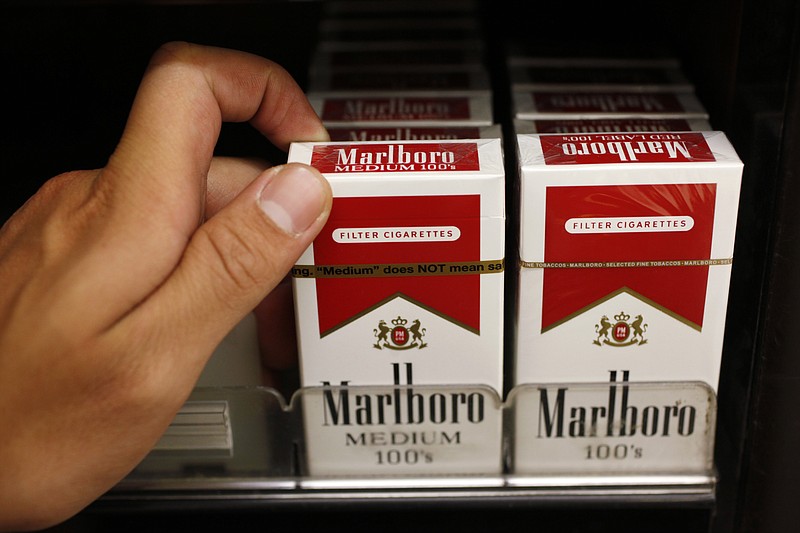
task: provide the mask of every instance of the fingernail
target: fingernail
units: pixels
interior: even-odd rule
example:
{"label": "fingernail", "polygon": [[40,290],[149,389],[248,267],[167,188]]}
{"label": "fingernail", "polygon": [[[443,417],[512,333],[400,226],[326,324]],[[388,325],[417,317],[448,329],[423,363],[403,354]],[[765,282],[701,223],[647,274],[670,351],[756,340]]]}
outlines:
{"label": "fingernail", "polygon": [[325,204],[326,196],[325,187],[318,177],[307,168],[299,165],[287,165],[278,170],[262,191],[260,197],[260,207],[273,223],[286,233],[295,236],[304,232],[321,214]]}
{"label": "fingernail", "polygon": [[320,121],[320,125],[315,134],[311,140],[315,142],[330,142],[330,135],[328,131],[324,125]]}

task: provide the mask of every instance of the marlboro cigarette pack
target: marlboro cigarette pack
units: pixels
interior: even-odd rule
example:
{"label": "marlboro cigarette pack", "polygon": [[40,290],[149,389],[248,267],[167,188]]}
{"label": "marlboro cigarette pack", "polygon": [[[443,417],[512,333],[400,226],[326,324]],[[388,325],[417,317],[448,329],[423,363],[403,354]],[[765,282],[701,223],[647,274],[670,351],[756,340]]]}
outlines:
{"label": "marlboro cigarette pack", "polygon": [[672,60],[605,58],[535,58],[513,57],[509,59],[509,73],[512,86],[515,90],[572,90],[576,87],[598,91],[624,91],[655,90],[679,92],[693,91],[693,86],[684,75],[678,63]]}
{"label": "marlboro cigarette pack", "polygon": [[433,92],[428,94],[414,93],[407,94],[400,92],[391,94],[377,93],[355,92],[350,95],[314,93],[308,95],[309,101],[326,126],[356,125],[371,126],[381,125],[398,126],[490,126],[494,123],[491,97],[487,95]]}
{"label": "marlboro cigarette pack", "polygon": [[646,116],[664,118],[674,117],[708,119],[707,112],[694,94],[685,92],[645,91],[598,91],[588,87],[583,89],[573,89],[566,91],[534,90],[513,90],[512,97],[515,109],[515,117],[521,119],[541,119],[584,118],[588,119],[621,118],[632,116]]}
{"label": "marlboro cigarette pack", "polygon": [[519,134],[540,133],[555,133],[568,134],[572,133],[635,132],[664,132],[687,131],[708,131],[712,129],[708,121],[703,119],[679,118],[652,118],[645,116],[634,116],[623,118],[591,119],[575,119],[529,120],[515,119],[513,123],[515,133]]}
{"label": "marlboro cigarette pack", "polygon": [[428,92],[432,91],[482,94],[490,98],[491,83],[487,71],[479,66],[419,66],[410,69],[406,67],[396,67],[389,69],[378,67],[367,69],[341,68],[318,68],[311,71],[309,78],[309,93],[325,93],[329,94],[339,92],[346,94],[356,91],[384,92],[389,95],[401,92],[409,93],[419,91]]}
{"label": "marlboro cigarette pack", "polygon": [[312,164],[330,180],[334,195],[332,212],[326,226],[293,269],[302,386],[327,384],[396,385],[394,368],[413,368],[414,384],[480,384],[502,391],[504,228],[504,170],[500,139],[476,139],[439,142],[413,141],[350,143],[296,143],[290,148],[289,161]]}
{"label": "marlboro cigarette pack", "polygon": [[520,256],[515,371],[515,383],[604,381],[610,370],[627,371],[632,381],[702,381],[717,387],[734,242],[742,164],[723,132],[518,135],[520,171]]}
{"label": "marlboro cigarette pack", "polygon": [[359,127],[343,126],[327,128],[331,141],[349,141],[353,142],[374,141],[420,140],[435,141],[441,141],[457,139],[502,138],[502,127],[498,124],[486,127],[418,127],[414,126],[394,127]]}
{"label": "marlboro cigarette pack", "polygon": [[310,69],[315,70],[321,68],[333,69],[340,68],[352,68],[362,70],[376,68],[390,71],[399,67],[409,68],[434,65],[441,66],[474,66],[483,64],[484,56],[484,44],[481,40],[425,41],[356,41],[346,42],[326,41],[319,43]]}

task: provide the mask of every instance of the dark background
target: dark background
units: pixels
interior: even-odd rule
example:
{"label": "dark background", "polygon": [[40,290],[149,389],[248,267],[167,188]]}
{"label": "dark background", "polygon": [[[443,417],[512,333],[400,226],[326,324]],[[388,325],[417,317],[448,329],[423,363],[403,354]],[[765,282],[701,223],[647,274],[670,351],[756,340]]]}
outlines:
{"label": "dark background", "polygon": [[[797,81],[799,12],[794,0],[599,2],[595,6],[561,3],[550,5],[493,0],[480,3],[495,81],[497,121],[507,121],[509,104],[503,90],[502,39],[524,40],[546,52],[590,52],[607,49],[645,55],[649,50],[665,50],[679,58],[711,116],[712,127],[727,132],[745,165],[719,401],[717,452],[719,483],[715,504],[703,507],[660,498],[634,504],[620,500],[559,502],[504,497],[465,502],[434,498],[376,505],[343,501],[337,504],[258,505],[218,501],[186,506],[146,503],[128,506],[96,504],[57,531],[256,530],[280,527],[358,531],[375,529],[431,531],[440,529],[474,531],[520,528],[547,531],[777,531],[795,531],[800,523],[800,459],[800,419],[793,410],[800,405],[800,319],[798,189],[800,130],[800,86]],[[302,83],[317,38],[316,29],[323,1],[202,2],[132,1],[56,2],[0,1],[0,53],[3,93],[0,171],[0,221],[5,220],[48,178],[66,170],[102,167],[119,139],[136,87],[151,54],[163,41],[182,40],[241,49],[263,55],[285,66]],[[219,154],[260,156],[278,162],[283,156],[245,125],[226,125],[218,147]]]}

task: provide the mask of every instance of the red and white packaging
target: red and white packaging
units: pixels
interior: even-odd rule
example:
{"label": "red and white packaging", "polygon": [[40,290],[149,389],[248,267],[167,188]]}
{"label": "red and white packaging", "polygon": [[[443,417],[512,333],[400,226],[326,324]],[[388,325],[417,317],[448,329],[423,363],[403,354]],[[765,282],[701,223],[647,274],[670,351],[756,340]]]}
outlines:
{"label": "red and white packaging", "polygon": [[596,58],[511,57],[508,61],[510,81],[514,90],[533,90],[570,91],[575,89],[601,91],[629,91],[654,90],[678,92],[690,92],[695,89],[683,73],[678,62],[668,59]]}
{"label": "red and white packaging", "polygon": [[672,117],[708,119],[708,113],[694,94],[687,92],[646,91],[597,91],[590,88],[574,89],[567,91],[533,90],[512,90],[515,118],[524,119],[560,119],[579,118],[592,119],[621,118],[633,116]]}
{"label": "red and white packaging", "polygon": [[478,95],[474,94],[450,92],[412,93],[407,94],[399,92],[393,94],[358,92],[349,95],[317,93],[308,93],[308,100],[325,125],[335,127],[345,125],[375,126],[379,125],[396,126],[490,126],[494,123],[491,97],[484,94]]}
{"label": "red and white packaging", "polygon": [[331,183],[334,197],[330,220],[293,269],[294,288],[302,386],[329,384],[396,385],[396,368],[413,369],[414,384],[484,384],[502,391],[504,253],[505,229],[503,160],[500,139],[475,139],[440,142],[296,143],[291,146],[288,161],[310,164],[320,170]]}
{"label": "red and white packaging", "polygon": [[743,165],[723,132],[548,135],[518,135],[520,190],[520,263],[515,348],[515,383],[603,382],[611,370],[628,372],[632,381],[702,381],[717,389]]}
{"label": "red and white packaging", "polygon": [[645,116],[634,117],[597,119],[544,119],[530,120],[514,119],[513,123],[515,134],[548,133],[567,134],[578,133],[602,133],[659,132],[692,131],[708,131],[712,129],[708,121],[704,119],[682,118],[653,118]]}
{"label": "red and white packaging", "polygon": [[346,141],[353,142],[376,141],[418,140],[433,141],[442,141],[458,139],[502,138],[502,125],[496,124],[488,127],[418,127],[414,126],[394,127],[363,127],[347,126],[331,127],[327,128],[331,141]]}

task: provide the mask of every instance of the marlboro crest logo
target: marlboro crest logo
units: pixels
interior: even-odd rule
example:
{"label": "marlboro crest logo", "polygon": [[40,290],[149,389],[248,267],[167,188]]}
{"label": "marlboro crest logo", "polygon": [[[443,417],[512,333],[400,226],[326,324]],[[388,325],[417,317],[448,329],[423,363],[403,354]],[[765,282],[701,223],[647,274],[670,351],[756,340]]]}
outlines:
{"label": "marlboro crest logo", "polygon": [[614,316],[613,324],[606,315],[602,316],[599,323],[595,325],[595,331],[598,335],[592,343],[598,346],[606,345],[611,346],[620,347],[646,344],[648,339],[643,338],[649,324],[645,324],[642,315],[636,315],[632,321],[630,315],[623,311]]}
{"label": "marlboro crest logo", "polygon": [[372,346],[377,349],[405,350],[414,348],[421,349],[429,346],[421,339],[426,333],[426,329],[422,327],[419,319],[413,320],[412,324],[408,327],[408,320],[400,316],[391,321],[391,326],[388,325],[385,320],[380,320],[373,332],[378,341]]}

